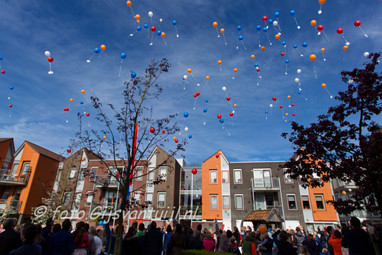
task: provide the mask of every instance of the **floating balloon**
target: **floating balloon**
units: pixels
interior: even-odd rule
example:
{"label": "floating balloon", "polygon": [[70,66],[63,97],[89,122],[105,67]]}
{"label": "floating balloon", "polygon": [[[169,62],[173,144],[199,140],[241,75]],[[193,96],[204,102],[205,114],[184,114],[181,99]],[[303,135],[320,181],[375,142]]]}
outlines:
{"label": "floating balloon", "polygon": [[310,24],[311,26],[315,26],[316,24],[316,20],[311,20]]}
{"label": "floating balloon", "polygon": [[154,127],[150,127],[150,132],[153,133],[155,132],[155,128]]}
{"label": "floating balloon", "polygon": [[84,94],[85,92],[85,90],[81,90],[81,93]]}
{"label": "floating balloon", "polygon": [[107,138],[107,136],[103,136],[103,139],[106,140]]}
{"label": "floating balloon", "polygon": [[80,101],[80,104],[83,105],[85,103],[82,101]]}
{"label": "floating balloon", "polygon": [[215,27],[215,29],[218,25],[218,22],[214,21],[216,22],[213,22],[213,27]]}
{"label": "floating balloon", "polygon": [[11,108],[14,106],[11,104],[10,103],[8,107]]}
{"label": "floating balloon", "polygon": [[237,27],[238,32],[239,30],[240,32],[242,28],[239,24]]}
{"label": "floating balloon", "polygon": [[186,127],[184,128],[185,132],[188,132],[189,128],[188,130],[188,127]]}
{"label": "floating balloon", "polygon": [[195,168],[192,169],[192,173],[193,175],[197,174],[197,169]]}
{"label": "floating balloon", "polygon": [[251,59],[255,59],[255,55],[251,55],[251,57],[250,55]]}
{"label": "floating balloon", "polygon": [[221,117],[221,114],[218,114],[217,117],[219,119],[221,119],[222,115]]}
{"label": "floating balloon", "polygon": [[206,76],[206,80],[209,80],[210,78],[210,76]]}
{"label": "floating balloon", "polygon": [[232,105],[236,108],[237,106],[237,104]]}
{"label": "floating balloon", "polygon": [[280,35],[278,34],[276,34],[275,37],[275,39],[278,39],[276,40],[280,39]]}
{"label": "floating balloon", "polygon": [[70,98],[70,102],[73,102],[75,100],[72,98]]}
{"label": "floating balloon", "polygon": [[14,90],[14,86],[10,86],[9,88],[10,90]]}
{"label": "floating balloon", "polygon": [[154,26],[152,26],[151,29],[152,32],[155,32],[156,31],[156,27]]}
{"label": "floating balloon", "polygon": [[150,11],[149,10],[148,15],[151,19],[153,17],[153,13],[154,12]]}
{"label": "floating balloon", "polygon": [[322,88],[326,88],[326,84],[324,83],[322,83],[321,86]]}
{"label": "floating balloon", "polygon": [[370,55],[370,53],[368,52],[364,52],[364,57],[368,58]]}
{"label": "floating balloon", "polygon": [[106,48],[106,44],[105,46],[104,44],[100,46],[101,50],[105,50]]}
{"label": "floating balloon", "polygon": [[48,60],[51,64],[54,60],[53,57],[48,57]]}
{"label": "floating balloon", "polygon": [[50,51],[45,51],[44,53],[46,57],[50,57],[51,55]]}
{"label": "floating balloon", "polygon": [[303,71],[301,69],[297,69],[297,73],[299,74]]}
{"label": "floating balloon", "polygon": [[183,80],[187,80],[188,76],[187,75],[183,75]]}
{"label": "floating balloon", "polygon": [[128,7],[131,7],[132,4],[131,1],[127,1],[126,3]]}
{"label": "floating balloon", "polygon": [[222,118],[220,118],[219,121],[220,123],[224,123],[224,119]]}
{"label": "floating balloon", "polygon": [[275,101],[278,99],[276,97],[272,97],[272,100]]}
{"label": "floating balloon", "polygon": [[62,110],[66,111],[69,111],[69,108],[65,108]]}
{"label": "floating balloon", "polygon": [[226,98],[227,101],[230,101],[231,99],[228,95]]}
{"label": "floating balloon", "polygon": [[263,16],[262,19],[264,22],[267,21],[268,17],[267,19],[267,16]]}
{"label": "floating balloon", "polygon": [[295,82],[298,83],[300,82],[300,79],[299,78],[295,78]]}
{"label": "floating balloon", "polygon": [[203,112],[206,113],[207,112],[207,108],[203,108]]}
{"label": "floating balloon", "polygon": [[361,21],[360,20],[356,20],[354,23],[355,28],[356,27],[360,27],[359,28],[365,37],[369,37],[368,36],[362,28],[361,25]]}
{"label": "floating balloon", "polygon": [[261,46],[261,51],[264,51],[265,50],[265,46]]}
{"label": "floating balloon", "polygon": [[324,25],[318,25],[317,28],[318,31],[322,31],[324,27],[322,26]]}
{"label": "floating balloon", "polygon": [[344,51],[348,50],[348,46],[346,45],[344,45],[343,48]]}
{"label": "floating balloon", "polygon": [[188,73],[191,73],[193,71],[191,70],[193,69],[189,68],[187,70]]}
{"label": "floating balloon", "polygon": [[5,70],[1,70],[1,73],[4,74],[6,73]]}
{"label": "floating balloon", "polygon": [[235,113],[231,112],[228,114],[232,117],[235,115],[233,114]]}
{"label": "floating balloon", "polygon": [[131,72],[131,78],[135,78],[136,77],[136,73],[135,72]]}
{"label": "floating balloon", "polygon": [[227,88],[224,86],[222,87],[222,91],[226,91]]}
{"label": "floating balloon", "polygon": [[86,113],[86,116],[89,117],[90,115],[90,113]]}
{"label": "floating balloon", "polygon": [[94,53],[97,53],[95,54],[100,53],[100,48],[96,47],[94,50]]}
{"label": "floating balloon", "polygon": [[122,52],[120,56],[122,58],[120,59],[125,59],[127,57],[126,53]]}
{"label": "floating balloon", "polygon": [[184,112],[184,116],[186,119],[189,115],[189,113],[188,112]]}
{"label": "floating balloon", "polygon": [[318,12],[318,14],[322,14],[322,5],[327,1],[325,0],[318,0],[319,4],[320,4],[320,8]]}
{"label": "floating balloon", "polygon": [[220,31],[223,35],[225,31],[225,29],[223,28],[221,28]]}
{"label": "floating balloon", "polygon": [[307,42],[303,42],[302,45],[302,47],[306,48],[308,45],[308,43]]}
{"label": "floating balloon", "polygon": [[310,58],[311,61],[315,61],[316,59],[316,55],[315,54],[311,54],[309,58]]}

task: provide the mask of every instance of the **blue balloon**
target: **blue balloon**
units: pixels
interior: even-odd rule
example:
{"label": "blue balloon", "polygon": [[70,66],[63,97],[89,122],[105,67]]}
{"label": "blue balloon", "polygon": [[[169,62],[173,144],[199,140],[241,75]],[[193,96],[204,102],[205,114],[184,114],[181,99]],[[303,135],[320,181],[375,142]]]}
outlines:
{"label": "blue balloon", "polygon": [[303,42],[302,45],[302,47],[306,48],[308,45],[308,43],[307,42]]}
{"label": "blue balloon", "polygon": [[174,26],[177,25],[177,21],[175,20],[173,20],[172,23]]}
{"label": "blue balloon", "polygon": [[204,108],[203,111],[205,114],[207,112],[207,108]]}
{"label": "blue balloon", "polygon": [[134,78],[136,77],[136,73],[135,72],[131,72],[131,77]]}
{"label": "blue balloon", "polygon": [[295,48],[299,47],[295,44],[292,46]]}
{"label": "blue balloon", "polygon": [[14,90],[14,87],[12,86],[9,87],[10,90]]}
{"label": "blue balloon", "polygon": [[298,91],[298,94],[301,94],[301,91]]}
{"label": "blue balloon", "polygon": [[219,123],[224,123],[224,119],[222,118],[221,117],[219,121],[221,122]]}
{"label": "blue balloon", "polygon": [[189,115],[189,113],[188,112],[184,112],[184,116],[186,119]]}
{"label": "blue balloon", "polygon": [[191,133],[188,137],[191,139],[192,137]]}
{"label": "blue balloon", "polygon": [[286,42],[284,41],[283,40],[282,45],[286,45]]}
{"label": "blue balloon", "polygon": [[82,101],[80,101],[80,104],[83,105],[85,103]]}
{"label": "blue balloon", "polygon": [[237,27],[238,32],[239,30],[240,32],[242,28],[239,24]]}
{"label": "blue balloon", "polygon": [[268,22],[271,26],[273,24],[273,20],[271,19],[269,19]]}
{"label": "blue balloon", "polygon": [[254,66],[257,67],[258,67],[258,63],[255,63]]}
{"label": "blue balloon", "polygon": [[205,100],[206,104],[208,101],[207,97]]}
{"label": "blue balloon", "polygon": [[104,221],[101,220],[99,223],[99,225],[104,225]]}
{"label": "blue balloon", "polygon": [[0,56],[0,60],[4,59],[2,58],[4,57]]}
{"label": "blue balloon", "polygon": [[267,32],[268,28],[267,27],[263,27],[263,31],[266,32]]}
{"label": "blue balloon", "polygon": [[141,140],[139,139],[137,139],[137,141],[139,144]]}
{"label": "blue balloon", "polygon": [[257,25],[256,28],[259,32],[261,30],[261,26],[259,25]]}
{"label": "blue balloon", "polygon": [[162,32],[161,30],[158,30],[157,33],[158,36],[160,36]]}
{"label": "blue balloon", "polygon": [[274,14],[275,17],[279,17],[280,15],[280,14],[277,10]]}
{"label": "blue balloon", "polygon": [[293,10],[290,10],[290,15],[293,16],[295,15],[295,10],[291,9]]}
{"label": "blue balloon", "polygon": [[158,122],[158,126],[161,126],[163,124],[160,122]]}
{"label": "blue balloon", "polygon": [[141,26],[137,26],[136,30],[137,28],[137,31],[141,31],[142,27],[141,29]]}
{"label": "blue balloon", "polygon": [[144,28],[147,29],[148,28],[148,24],[144,24]]}
{"label": "blue balloon", "polygon": [[122,52],[120,56],[121,56],[122,59],[125,59],[127,57],[126,53]]}
{"label": "blue balloon", "polygon": [[95,53],[99,53],[100,52],[100,48],[96,47],[94,50]]}
{"label": "blue balloon", "polygon": [[155,132],[153,133],[154,137],[157,133]]}
{"label": "blue balloon", "polygon": [[268,114],[268,111],[266,109],[265,114]]}
{"label": "blue balloon", "polygon": [[289,63],[289,59],[286,59],[285,62],[286,64]]}
{"label": "blue balloon", "polygon": [[241,40],[243,40],[243,36],[241,35],[239,35],[238,39]]}

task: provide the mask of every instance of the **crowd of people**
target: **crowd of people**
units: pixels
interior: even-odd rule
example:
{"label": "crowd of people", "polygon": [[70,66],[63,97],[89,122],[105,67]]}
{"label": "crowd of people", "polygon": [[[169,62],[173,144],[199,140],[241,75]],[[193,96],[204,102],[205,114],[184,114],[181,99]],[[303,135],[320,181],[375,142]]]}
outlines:
{"label": "crowd of people", "polygon": [[[147,227],[142,223],[138,225],[135,221],[128,229],[127,233],[123,235],[120,255],[180,255],[185,250],[205,250],[211,252],[250,255],[318,255],[324,254],[335,255],[367,255],[380,254],[382,238],[379,238],[378,232],[372,225],[362,228],[358,218],[353,217],[350,221],[350,228],[345,226],[340,229],[335,229],[331,226],[320,229],[312,233],[308,233],[298,226],[295,230],[285,230],[268,228],[267,230],[253,231],[249,226],[240,230],[234,226],[233,231],[220,229],[217,223],[215,230],[202,228],[199,224],[195,230],[185,224],[184,225],[176,224],[173,230],[171,225],[162,229],[157,227],[156,222],[152,221]],[[108,224],[104,225],[102,229],[96,229],[83,222],[78,222],[73,230],[71,222],[67,219],[61,224],[53,224],[53,220],[48,220],[44,229],[38,224],[27,223],[20,228],[16,226],[16,221],[11,218],[5,221],[3,225],[4,231],[0,233],[0,255],[102,255],[113,254],[116,238],[114,230],[110,228]]]}

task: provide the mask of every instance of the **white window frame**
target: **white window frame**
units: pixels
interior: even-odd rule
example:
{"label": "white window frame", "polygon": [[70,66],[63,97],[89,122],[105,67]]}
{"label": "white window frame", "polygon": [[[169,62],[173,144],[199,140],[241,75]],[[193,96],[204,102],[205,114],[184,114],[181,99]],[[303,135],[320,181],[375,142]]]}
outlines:
{"label": "white window frame", "polygon": [[[68,205],[70,201],[71,193],[72,192],[65,192],[64,194],[64,198],[63,205]],[[66,203],[66,198],[68,194],[69,196],[66,204],[65,201]]]}
{"label": "white window frame", "polygon": [[[89,178],[89,180],[95,180],[97,175],[98,167],[91,167],[91,172]],[[94,171],[95,169],[95,173]],[[94,172],[94,176],[93,174]]]}
{"label": "white window frame", "polygon": [[[286,194],[287,201],[286,199],[288,206],[288,210],[292,210],[294,211],[298,210],[296,195],[294,194]],[[290,196],[294,197],[295,207],[295,209],[290,208],[289,204],[289,200],[288,197]]]}
{"label": "white window frame", "polygon": [[[136,168],[136,172],[135,179],[136,181],[140,181],[143,180],[143,166],[137,166]],[[141,173],[139,176],[138,174],[140,170],[141,172]]]}
{"label": "white window frame", "polygon": [[137,206],[138,206],[140,202],[141,192],[142,191],[136,191],[134,194],[134,205]]}
{"label": "white window frame", "polygon": [[[218,194],[210,194],[210,210],[219,210],[218,199]],[[212,198],[215,197],[216,199],[216,208],[213,208],[212,205]]]}
{"label": "white window frame", "polygon": [[[244,210],[244,195],[242,194],[236,194],[234,195],[235,201],[235,210]],[[241,197],[242,204],[242,208],[239,208],[237,202],[237,197]]]}
{"label": "white window frame", "polygon": [[[158,192],[157,195],[157,207],[160,208],[165,208],[166,206],[166,192]],[[163,195],[164,201],[162,202],[164,202],[162,206],[160,205],[159,204],[160,201],[159,200],[160,195]]]}
{"label": "white window frame", "polygon": [[153,181],[155,178],[155,168],[151,167],[148,169],[147,180],[149,181]]}
{"label": "white window frame", "polygon": [[71,168],[70,171],[69,175],[69,179],[71,179],[75,178],[75,177],[77,170],[76,168]]}
{"label": "white window frame", "polygon": [[[273,186],[272,169],[270,168],[254,168],[253,171],[254,187],[257,188],[263,188],[267,187],[268,188],[272,188]],[[256,172],[261,172],[261,178],[260,178],[256,178],[255,173]],[[265,178],[264,174],[265,172],[269,172],[269,177]],[[265,181],[268,181],[269,178],[269,184]],[[262,180],[261,183],[259,181],[260,179]]]}
{"label": "white window frame", "polygon": [[287,168],[285,168],[283,169],[284,175],[284,183],[287,184],[293,184],[294,182],[294,178],[293,180],[290,176],[290,173],[286,173]]}
{"label": "white window frame", "polygon": [[[317,210],[324,211],[326,210],[324,195],[322,194],[314,194],[315,199],[316,203],[316,206]],[[322,199],[323,208],[321,209],[322,208],[318,208],[317,203],[317,199],[315,198],[320,197],[322,198]]]}
{"label": "white window frame", "polygon": [[[167,180],[167,167],[165,166],[159,168],[159,173],[161,180],[167,181],[165,180]],[[163,177],[163,175],[162,170],[166,171],[165,172]]]}
{"label": "white window frame", "polygon": [[[218,184],[218,171],[213,169],[209,170],[209,184]],[[215,173],[216,177],[214,180],[216,180],[216,182],[212,182],[211,175],[213,173]]]}
{"label": "white window frame", "polygon": [[[228,195],[224,195],[222,196],[223,198],[223,209],[230,209],[230,196]],[[227,199],[228,197],[228,207],[225,206],[225,199]]]}
{"label": "white window frame", "polygon": [[86,191],[86,193],[85,206],[90,206],[94,197],[94,195],[93,191]]}
{"label": "white window frame", "polygon": [[23,174],[23,175],[28,173],[30,169],[30,163],[32,162],[28,161],[24,161],[22,165],[21,174]]}
{"label": "white window frame", "polygon": [[[222,184],[228,184],[229,182],[229,171],[227,170],[223,170],[221,171],[222,173]],[[226,182],[224,176],[226,173]]]}
{"label": "white window frame", "polygon": [[[243,169],[235,169],[233,170],[234,180],[234,184],[241,184],[243,183],[242,170]],[[240,180],[239,178],[237,182],[236,178],[236,174],[234,173],[239,172],[240,174]]]}
{"label": "white window frame", "polygon": [[[310,202],[309,195],[303,195],[301,196],[302,206],[303,210],[311,210],[312,207],[311,206]],[[309,208],[305,208],[304,206],[304,202],[303,198],[306,197],[308,198]]]}
{"label": "white window frame", "polygon": [[[152,204],[153,200],[152,202],[153,198],[152,200],[153,196],[153,193],[146,193],[146,197],[145,202],[147,204],[152,205]],[[148,199],[149,196],[151,196],[151,200]]]}

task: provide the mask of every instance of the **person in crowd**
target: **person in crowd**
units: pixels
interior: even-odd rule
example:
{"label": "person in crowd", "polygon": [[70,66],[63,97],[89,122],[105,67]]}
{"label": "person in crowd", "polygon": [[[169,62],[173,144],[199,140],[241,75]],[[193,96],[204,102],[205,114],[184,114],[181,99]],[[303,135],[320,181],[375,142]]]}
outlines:
{"label": "person in crowd", "polygon": [[157,228],[156,222],[152,221],[150,225],[150,227],[149,231],[145,234],[144,243],[145,250],[145,254],[150,255],[159,255],[161,254],[162,246],[162,235],[159,228]]}
{"label": "person in crowd", "polygon": [[373,254],[372,243],[370,238],[368,234],[362,229],[361,228],[361,224],[359,219],[355,217],[351,217],[350,222],[351,228],[343,237],[342,242],[341,240],[341,245],[346,248],[349,248],[349,254],[352,255],[363,255],[369,254],[367,255]]}
{"label": "person in crowd", "polygon": [[220,231],[218,224],[216,222],[215,230],[216,228],[216,233],[218,236],[219,242],[217,250],[219,252],[231,252],[232,250],[232,246],[231,242],[232,232],[229,230],[222,234]]}
{"label": "person in crowd", "polygon": [[301,255],[310,255],[309,251],[307,247],[308,246],[302,245],[301,244],[300,251],[298,254]]}
{"label": "person in crowd", "polygon": [[342,247],[341,243],[342,239],[342,235],[340,231],[339,230],[335,230],[332,235],[328,242],[329,244],[333,249],[334,255],[343,255],[342,252]]}
{"label": "person in crowd", "polygon": [[73,233],[74,245],[74,250],[73,255],[87,255],[87,251],[90,245],[89,238],[86,230],[86,226],[84,222],[81,221],[76,224],[76,229]]}
{"label": "person in crowd", "polygon": [[48,252],[48,254],[55,255],[71,255],[74,249],[74,243],[72,234],[70,233],[71,229],[71,223],[69,219],[65,219],[63,223],[62,224],[62,230],[59,231],[53,234],[50,238]]}
{"label": "person in crowd", "polygon": [[162,247],[163,245],[163,254],[161,255],[167,255],[168,253],[168,248],[172,235],[172,229],[171,225],[168,225],[164,234],[163,235],[163,242]]}
{"label": "person in crowd", "polygon": [[52,228],[54,221],[50,218],[46,220],[46,226],[42,229],[41,234],[42,232],[42,238],[40,243],[42,247],[43,254],[46,255],[47,255],[47,251],[49,246],[49,240],[52,234]]}
{"label": "person in crowd", "polygon": [[193,235],[193,231],[188,225],[184,224],[183,225],[183,235],[185,247],[183,248],[188,249],[189,249],[189,247],[190,239],[191,239]]}
{"label": "person in crowd", "polygon": [[200,233],[202,241],[204,239],[205,235],[204,230],[203,232],[202,225],[200,224],[198,224],[197,229]]}
{"label": "person in crowd", "polygon": [[263,238],[262,242],[258,245],[258,250],[261,251],[262,255],[272,255],[273,245],[273,240],[270,238],[268,233],[266,233]]}
{"label": "person in crowd", "polygon": [[4,255],[8,255],[10,251],[16,249],[22,245],[22,242],[20,237],[20,233],[19,233],[14,230],[16,225],[16,220],[12,218],[7,218],[9,219],[6,219],[3,225],[4,231],[0,233],[0,254]]}
{"label": "person in crowd", "polygon": [[326,248],[328,249],[330,255],[334,255],[334,251],[333,247],[329,244],[329,241],[332,236],[334,232],[334,228],[332,226],[328,226],[326,229],[326,233],[325,234],[327,246]]}
{"label": "person in crowd", "polygon": [[377,230],[374,226],[368,223],[366,223],[366,229],[371,239],[374,249],[376,253],[380,253],[379,245],[378,243],[379,239],[378,235]]}
{"label": "person in crowd", "polygon": [[175,229],[175,233],[172,235],[168,248],[168,255],[180,255],[185,246],[185,241],[184,236],[182,230],[182,225],[178,224],[177,224]]}
{"label": "person in crowd", "polygon": [[142,255],[139,243],[138,237],[136,234],[136,230],[134,227],[130,227],[127,234],[125,236],[123,242],[123,247],[124,255]]}
{"label": "person in crowd", "polygon": [[302,245],[303,241],[305,241],[306,237],[304,232],[301,231],[300,227],[296,227],[296,231],[294,235],[294,239],[297,247],[297,252],[300,252],[300,249]]}
{"label": "person in crowd", "polygon": [[35,224],[37,228],[37,234],[35,239],[35,243],[39,244],[42,249],[43,236],[42,238],[42,228],[41,224]]}
{"label": "person in crowd", "polygon": [[190,240],[189,247],[189,249],[200,250],[202,249],[203,245],[203,241],[201,237],[201,232],[200,234],[199,230],[195,230],[197,231],[194,231],[193,235]]}
{"label": "person in crowd", "polygon": [[235,226],[233,230],[234,230],[233,232],[233,236],[235,237],[237,245],[240,246],[241,244],[241,236],[239,231],[237,227]]}
{"label": "person in crowd", "polygon": [[210,231],[207,231],[205,235],[205,238],[203,240],[203,249],[207,250],[208,251],[213,252],[215,248],[215,240],[214,240]]}
{"label": "person in crowd", "polygon": [[245,239],[244,239],[242,247],[243,251],[242,255],[257,255],[257,249],[255,241],[257,240],[257,234],[254,232],[249,233],[251,234],[247,234]]}
{"label": "person in crowd", "polygon": [[39,230],[36,224],[28,223],[23,227],[22,232],[22,238],[24,242],[23,243],[20,247],[10,252],[9,255],[42,255],[42,249],[40,245],[35,242],[38,234],[39,234]]}
{"label": "person in crowd", "polygon": [[287,232],[286,231],[282,231],[278,229],[273,235],[273,240],[275,243],[277,247],[278,253],[278,255],[296,255],[297,253],[297,249],[293,247],[293,245],[289,242],[288,241],[289,237]]}
{"label": "person in crowd", "polygon": [[145,254],[144,240],[145,238],[145,225],[142,223],[140,223],[138,229],[137,233],[136,234],[138,237],[139,244],[143,255],[144,254]]}
{"label": "person in crowd", "polygon": [[88,235],[89,240],[89,244],[90,244],[87,250],[87,255],[96,255],[96,247],[94,242],[94,238],[92,234],[91,236],[89,232],[89,226],[90,228],[89,224],[86,223],[85,226],[86,232]]}
{"label": "person in crowd", "polygon": [[310,255],[320,255],[320,250],[321,252],[322,248],[318,241],[313,238],[315,237],[311,234],[308,234],[307,237],[307,239],[303,241],[302,245],[305,245],[308,249]]}
{"label": "person in crowd", "polygon": [[244,236],[245,234],[245,237],[253,232],[252,231],[252,230],[250,226],[247,226],[246,230]]}
{"label": "person in crowd", "polygon": [[[57,223],[58,224],[54,224],[52,227],[52,235],[60,231],[61,231],[61,225]],[[49,247],[49,242],[48,245]],[[50,243],[50,240],[49,241]]]}
{"label": "person in crowd", "polygon": [[97,232],[95,227],[93,225],[91,228],[90,226],[89,235],[91,235],[92,236],[94,240],[95,250],[94,254],[97,255],[98,255],[102,254],[103,250],[102,252],[103,246],[102,241],[100,237],[99,236],[98,232]]}

